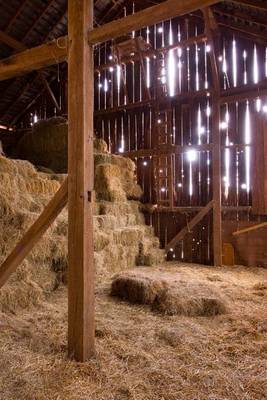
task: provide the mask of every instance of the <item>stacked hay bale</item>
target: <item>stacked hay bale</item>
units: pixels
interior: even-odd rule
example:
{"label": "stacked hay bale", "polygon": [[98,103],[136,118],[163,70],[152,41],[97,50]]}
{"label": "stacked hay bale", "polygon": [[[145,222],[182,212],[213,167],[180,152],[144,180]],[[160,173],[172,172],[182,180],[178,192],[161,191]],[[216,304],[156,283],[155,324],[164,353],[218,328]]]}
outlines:
{"label": "stacked hay bale", "polygon": [[66,120],[61,117],[55,117],[48,120],[41,120],[34,124],[32,131],[26,133],[20,140],[15,151],[15,157],[19,159],[24,159],[29,161],[35,165],[45,167],[50,169],[56,173],[66,173],[67,171],[68,126]]}
{"label": "stacked hay bale", "polygon": [[[162,262],[164,258],[164,252],[159,249],[159,241],[154,235],[153,229],[145,224],[138,199],[141,195],[141,189],[136,183],[134,163],[130,160],[117,156],[111,155],[106,152],[106,144],[102,141],[95,141],[95,169],[94,238],[95,261],[97,276],[99,282],[113,273],[130,268],[139,264],[146,265]],[[58,189],[65,176],[60,174],[41,172],[28,161],[12,160],[0,155],[0,262],[2,262],[24,233],[38,216],[43,208]],[[34,303],[42,299],[62,282],[67,280],[67,210],[64,210],[26,260],[0,292],[0,309],[13,311],[20,306],[25,307],[30,303]]]}

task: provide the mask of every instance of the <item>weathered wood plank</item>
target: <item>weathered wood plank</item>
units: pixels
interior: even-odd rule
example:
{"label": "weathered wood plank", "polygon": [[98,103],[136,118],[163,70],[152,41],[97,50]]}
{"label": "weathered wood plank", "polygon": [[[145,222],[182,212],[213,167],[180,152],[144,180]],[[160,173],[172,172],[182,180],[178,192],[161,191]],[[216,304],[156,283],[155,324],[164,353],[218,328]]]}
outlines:
{"label": "weathered wood plank", "polygon": [[[234,235],[232,236],[237,236],[242,234],[257,230],[267,227],[267,222],[262,222],[264,223],[256,224],[255,225],[239,230],[232,233]],[[267,241],[267,238],[266,239]]]}
{"label": "weathered wood plank", "polygon": [[203,209],[202,208],[199,212],[195,217],[193,217],[191,221],[169,242],[165,248],[166,252],[170,252],[170,249],[174,249],[178,242],[182,240],[188,232],[192,230],[208,213],[212,208],[214,203],[212,199]]}
{"label": "weathered wood plank", "polygon": [[[252,161],[251,165],[253,165],[252,172],[252,180],[253,184],[252,189],[252,213],[255,215],[267,215],[267,160],[266,156],[267,152],[267,119],[265,115],[261,113],[255,113],[253,116],[253,130],[252,141],[253,145],[251,150],[252,154]],[[245,152],[249,147],[245,148]]]}
{"label": "weathered wood plank", "polygon": [[68,12],[69,30],[68,87],[68,96],[69,136],[68,140],[69,212],[68,246],[69,268],[68,293],[68,346],[69,356],[81,362],[85,361],[94,354],[94,268],[92,210],[92,195],[94,179],[93,164],[93,107],[94,103],[93,86],[93,47],[88,45],[87,37],[88,31],[93,25],[93,0],[69,0],[69,8]]}
{"label": "weathered wood plank", "polygon": [[0,288],[3,286],[10,276],[27,256],[46,231],[56,218],[63,209],[67,203],[68,193],[68,183],[67,178],[60,188],[52,199],[44,209],[38,218],[25,234],[1,266],[0,269]]}
{"label": "weathered wood plank", "polygon": [[207,7],[218,2],[217,0],[169,0],[157,5],[153,6],[123,18],[110,22],[91,31],[88,36],[89,43],[95,44],[125,35],[134,30],[138,30],[142,28],[159,22],[168,19],[195,11],[200,8]]}
{"label": "weathered wood plank", "polygon": [[221,211],[222,213],[221,204],[221,139],[219,126],[220,122],[220,83],[219,70],[217,62],[216,54],[218,51],[219,30],[211,8],[207,7],[202,10],[204,16],[205,26],[205,32],[210,42],[211,48],[210,57],[214,92],[212,98],[212,107],[213,111],[212,116],[212,132],[213,152],[212,156],[213,158],[212,162],[213,198],[214,204],[213,207],[213,243],[214,265],[218,266],[222,266],[222,218]]}
{"label": "weathered wood plank", "polygon": [[36,70],[55,64],[65,61],[67,58],[67,49],[68,37],[62,37],[58,39],[48,43],[18,53],[0,61],[0,81],[6,80],[17,76],[25,74],[33,70]]}

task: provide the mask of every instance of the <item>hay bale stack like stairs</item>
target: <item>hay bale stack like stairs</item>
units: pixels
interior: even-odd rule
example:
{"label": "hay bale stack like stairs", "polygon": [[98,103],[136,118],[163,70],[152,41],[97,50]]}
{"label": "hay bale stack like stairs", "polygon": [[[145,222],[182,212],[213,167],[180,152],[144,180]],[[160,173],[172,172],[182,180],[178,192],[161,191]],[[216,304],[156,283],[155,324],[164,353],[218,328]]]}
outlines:
{"label": "hay bale stack like stairs", "polygon": [[[154,265],[162,263],[165,257],[164,250],[159,249],[159,240],[155,237],[153,229],[145,224],[144,217],[140,209],[141,204],[139,200],[142,193],[141,188],[136,184],[135,165],[131,160],[106,153],[106,143],[98,140],[95,147],[95,175],[94,222],[94,254],[97,280],[101,282],[115,273],[129,269],[138,265]],[[42,168],[37,169],[29,161],[13,160],[0,155],[0,264],[3,261],[41,212],[44,207],[59,188],[61,183],[65,178],[65,174],[57,174]],[[20,307],[25,307],[44,298],[60,284],[67,281],[67,212],[65,208],[57,219],[16,272],[11,277],[0,293],[0,310],[8,310],[13,312]]]}

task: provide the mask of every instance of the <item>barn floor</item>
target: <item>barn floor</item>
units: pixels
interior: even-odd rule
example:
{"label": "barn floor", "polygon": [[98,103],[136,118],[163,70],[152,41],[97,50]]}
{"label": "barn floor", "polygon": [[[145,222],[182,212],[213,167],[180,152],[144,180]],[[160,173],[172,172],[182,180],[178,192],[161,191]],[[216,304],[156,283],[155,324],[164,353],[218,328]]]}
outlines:
{"label": "barn floor", "polygon": [[216,400],[231,399],[262,400],[267,398],[267,270],[238,267],[221,269],[173,263],[168,269],[178,267],[183,279],[189,279],[195,283],[199,280],[220,289],[228,305],[228,313],[214,317],[165,316],[151,311],[149,307],[132,305],[109,296],[110,281],[97,288],[96,303],[97,335],[97,355],[95,359],[83,365],[68,360],[66,356],[66,336],[67,326],[66,287],[61,287],[54,291],[47,301],[17,314],[0,314],[0,400],[82,400],[129,400],[176,400],[183,399]]}

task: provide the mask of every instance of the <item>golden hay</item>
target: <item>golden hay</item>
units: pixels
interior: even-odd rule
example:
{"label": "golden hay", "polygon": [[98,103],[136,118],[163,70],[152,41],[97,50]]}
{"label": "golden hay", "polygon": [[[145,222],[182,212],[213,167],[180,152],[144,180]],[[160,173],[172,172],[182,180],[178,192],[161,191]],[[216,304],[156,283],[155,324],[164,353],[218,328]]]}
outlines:
{"label": "golden hay", "polygon": [[[66,353],[67,311],[67,296],[66,289],[62,287],[52,293],[49,299],[39,305],[23,311],[16,315],[0,314],[0,400],[11,400],[171,400],[265,400],[267,391],[267,343],[267,319],[266,315],[267,297],[259,298],[253,294],[253,286],[266,280],[267,271],[262,269],[250,269],[242,267],[220,268],[178,264],[161,266],[165,271],[171,274],[173,269],[177,269],[181,275],[181,280],[197,285],[207,282],[217,291],[223,292],[229,304],[229,312],[212,318],[190,317],[178,315],[170,316],[151,312],[148,307],[128,304],[107,295],[109,281],[97,286],[96,297],[96,357],[91,361],[81,364],[68,360]],[[210,276],[220,276],[220,281],[210,281]]]}
{"label": "golden hay", "polygon": [[[135,266],[140,241],[146,239],[148,244],[145,249],[144,256],[148,258],[151,253],[155,263],[164,260],[163,251],[159,249],[159,244],[155,239],[153,231],[145,226],[143,215],[139,212],[139,203],[127,200],[126,193],[121,182],[123,181],[127,164],[132,174],[133,170],[133,163],[124,162],[124,172],[114,164],[108,164],[111,158],[106,158],[107,164],[102,165],[105,170],[116,168],[118,177],[116,188],[120,186],[122,202],[94,201],[94,212],[98,215],[94,216],[94,257],[97,274],[99,280],[112,273],[118,272]],[[65,176],[37,171],[35,167],[27,161],[11,160],[0,156],[0,263],[2,262],[27,229],[31,226],[60,185]],[[67,282],[67,213],[65,209],[47,232],[28,257],[24,265],[26,273],[21,283],[16,273],[12,276],[8,284],[0,292],[0,309],[13,312],[20,307],[25,307],[42,300],[62,282]],[[108,194],[114,178],[111,174],[101,186],[96,180],[96,187],[100,186]],[[99,148],[104,148],[103,143],[99,143]],[[131,186],[137,186],[134,179]],[[101,197],[97,191],[97,197]]]}
{"label": "golden hay", "polygon": [[150,268],[148,269],[140,268],[119,274],[112,280],[111,295],[116,296],[122,299],[127,300],[133,303],[145,304],[149,304],[152,309],[168,315],[205,316],[212,316],[225,313],[226,307],[221,297],[212,287],[208,282],[195,284],[191,282],[185,282],[180,279],[179,271],[174,271],[167,273],[159,268]]}

